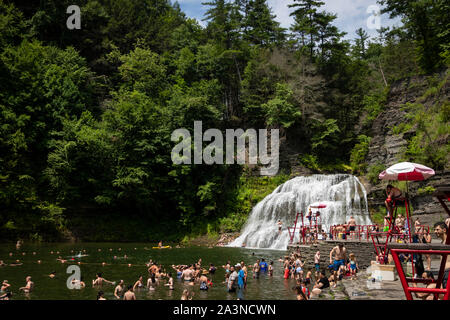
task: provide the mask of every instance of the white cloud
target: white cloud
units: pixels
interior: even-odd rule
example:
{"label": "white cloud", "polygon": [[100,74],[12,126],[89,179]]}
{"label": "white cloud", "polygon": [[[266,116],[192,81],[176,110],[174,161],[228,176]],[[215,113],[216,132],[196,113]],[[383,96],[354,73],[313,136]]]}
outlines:
{"label": "white cloud", "polygon": [[[367,21],[371,15],[367,12],[367,8],[372,5],[377,5],[377,0],[322,0],[326,4],[322,7],[325,11],[337,14],[337,18],[334,23],[342,31],[347,32],[346,39],[353,39],[355,36],[355,31],[360,27],[364,29],[372,36],[376,36],[377,34],[376,30],[369,30],[367,27]],[[279,21],[282,27],[287,28],[293,23],[294,19],[288,15],[295,9],[293,8],[288,8],[288,4],[293,4],[294,0],[268,0],[268,4],[272,8],[273,12],[277,16],[276,20]],[[400,22],[397,20],[390,20],[385,14],[381,18],[381,26],[391,26]]]}
{"label": "white cloud", "polygon": [[[337,14],[337,18],[334,24],[342,31],[347,32],[346,39],[351,39],[355,38],[355,31],[360,27],[366,30],[372,36],[377,36],[377,31],[367,29],[367,19],[371,16],[367,12],[367,8],[372,5],[377,5],[377,0],[321,0],[326,3],[322,8],[329,12]],[[289,28],[295,19],[289,15],[294,9],[287,6],[293,4],[294,0],[268,0],[268,4],[272,9],[273,14],[277,15],[276,20],[285,28]],[[204,26],[205,22],[201,21],[208,6],[203,6],[202,3],[208,0],[178,0],[183,11],[190,17],[195,18]],[[391,26],[395,24],[400,24],[399,20],[390,20],[385,14],[381,18],[381,26]]]}

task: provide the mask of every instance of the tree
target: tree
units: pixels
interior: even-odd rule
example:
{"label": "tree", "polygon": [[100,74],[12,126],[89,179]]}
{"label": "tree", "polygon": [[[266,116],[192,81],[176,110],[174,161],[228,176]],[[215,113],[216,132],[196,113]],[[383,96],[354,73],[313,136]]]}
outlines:
{"label": "tree", "polygon": [[312,59],[313,55],[316,41],[318,36],[318,19],[324,16],[317,10],[326,3],[321,1],[307,0],[294,0],[294,4],[287,6],[290,8],[295,8],[295,10],[289,15],[294,16],[294,24],[291,28],[291,30],[300,35],[302,46],[310,48],[309,49],[310,56]]}
{"label": "tree", "polygon": [[241,26],[243,30],[243,38],[252,44],[264,46],[268,46],[272,44],[281,42],[285,39],[284,30],[277,21],[275,21],[276,16],[271,14],[271,9],[269,8],[266,0],[250,0],[245,2],[244,8],[245,8]]}
{"label": "tree", "polygon": [[395,0],[379,0],[379,3],[385,7],[382,12],[390,14],[390,17],[402,17],[404,24],[404,28],[410,32],[414,38],[419,53],[418,58],[420,65],[425,71],[430,72],[442,64],[442,56],[445,55],[446,46],[450,41],[450,34],[448,31],[448,14],[450,7],[448,1],[442,0],[416,0],[412,1],[404,0],[399,1]]}
{"label": "tree", "polygon": [[366,31],[361,28],[360,27],[357,31],[356,29],[356,35],[359,37],[355,39],[355,44],[353,48],[354,54],[357,58],[361,59],[365,59],[366,58],[367,48],[367,44],[366,42],[369,37]]}
{"label": "tree", "polygon": [[93,87],[92,74],[86,65],[86,61],[71,47],[63,50],[50,46],[45,46],[37,40],[31,41],[25,40],[17,47],[7,46],[0,56],[0,118],[0,172],[0,199],[4,205],[1,222],[5,219],[19,226],[35,232],[42,227],[49,227],[49,221],[57,222],[57,227],[61,227],[60,220],[47,215],[60,215],[61,211],[53,204],[47,203],[48,190],[43,171],[46,166],[52,132],[61,130],[66,120],[77,117],[85,110],[99,111],[93,105]]}
{"label": "tree", "polygon": [[222,0],[214,0],[211,2],[206,2],[201,4],[211,7],[206,11],[204,21],[208,21],[207,31],[216,42],[223,46],[224,49],[228,50],[234,48],[239,36],[240,21],[241,16],[237,7],[232,3]]}
{"label": "tree", "polygon": [[262,105],[262,109],[263,109],[265,113],[266,123],[269,127],[273,127],[287,129],[301,116],[301,112],[293,105],[292,100],[293,91],[285,84],[278,83],[276,86],[276,90],[275,97],[267,102],[268,103]]}

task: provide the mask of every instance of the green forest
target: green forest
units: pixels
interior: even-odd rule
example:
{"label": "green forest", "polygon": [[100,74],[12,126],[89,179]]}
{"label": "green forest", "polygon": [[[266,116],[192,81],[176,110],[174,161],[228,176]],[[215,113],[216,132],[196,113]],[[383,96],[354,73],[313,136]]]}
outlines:
{"label": "green forest", "polygon": [[[323,10],[323,1],[293,0],[289,6],[295,22],[288,29],[282,28],[265,0],[212,0],[204,3],[208,9],[204,17],[205,26],[183,13],[178,3],[167,0],[62,0],[16,1],[0,0],[0,238],[10,241],[19,237],[37,241],[56,241],[73,237],[90,241],[178,241],[197,235],[239,231],[254,205],[291,176],[283,166],[276,177],[258,177],[247,165],[174,165],[171,159],[171,133],[180,127],[193,131],[193,121],[203,121],[203,128],[276,128],[280,130],[282,154],[298,154],[298,164],[317,172],[346,172],[368,176],[378,168],[367,167],[366,160],[373,122],[384,108],[387,94],[392,83],[411,76],[445,73],[450,63],[450,2],[443,0],[378,0],[387,16],[402,19],[401,27],[379,29],[377,38],[370,38],[363,28],[354,31],[351,42],[335,25],[336,15]],[[449,136],[450,103],[442,100],[431,114],[418,105],[410,105],[411,123],[396,129],[400,131],[417,128],[406,153],[407,160],[415,160],[439,170],[448,165],[448,143],[436,143],[438,136]],[[81,10],[81,29],[69,30],[66,25],[68,6],[77,4]],[[443,83],[430,83],[430,95],[441,89]]]}

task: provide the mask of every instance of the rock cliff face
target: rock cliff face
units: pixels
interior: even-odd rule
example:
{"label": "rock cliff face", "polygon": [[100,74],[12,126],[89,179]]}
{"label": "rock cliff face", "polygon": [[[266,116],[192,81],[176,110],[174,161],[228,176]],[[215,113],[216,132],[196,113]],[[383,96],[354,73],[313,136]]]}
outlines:
{"label": "rock cliff face", "polygon": [[[408,143],[407,139],[416,132],[414,127],[405,133],[395,134],[392,129],[405,121],[406,112],[405,103],[415,103],[429,89],[429,85],[425,77],[418,76],[399,81],[393,84],[389,93],[385,110],[375,119],[372,128],[372,139],[369,148],[367,159],[369,166],[381,165],[386,168],[398,162],[399,162]],[[424,224],[432,224],[437,221],[445,219],[447,215],[437,200],[429,194],[421,194],[417,191],[427,186],[434,187],[441,185],[450,183],[450,170],[437,171],[435,176],[423,182],[409,182],[409,189],[411,204],[413,208],[413,215],[420,215],[420,221]],[[373,207],[379,205],[383,205],[385,197],[384,190],[386,183],[381,183],[377,185],[373,185],[365,179],[361,179],[365,186],[368,192],[369,207]],[[448,102],[450,95],[450,86],[448,80],[444,86],[440,98]],[[432,97],[419,101],[426,107],[430,106],[435,102]],[[445,76],[445,71],[440,74],[441,81]]]}

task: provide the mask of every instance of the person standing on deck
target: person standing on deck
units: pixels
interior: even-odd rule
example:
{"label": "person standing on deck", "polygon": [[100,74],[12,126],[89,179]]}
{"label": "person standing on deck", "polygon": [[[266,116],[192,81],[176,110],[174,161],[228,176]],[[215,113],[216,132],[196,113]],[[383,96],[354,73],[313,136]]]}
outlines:
{"label": "person standing on deck", "polygon": [[[447,239],[447,232],[448,228],[446,224],[443,222],[437,222],[434,226],[434,230],[437,237],[442,240],[442,243],[445,244]],[[450,256],[447,256],[447,257],[444,270],[444,275],[443,279],[442,288],[446,289],[450,270]]]}
{"label": "person standing on deck", "polygon": [[315,269],[315,277],[316,279],[319,278],[320,266],[320,251],[317,251],[314,257]]}
{"label": "person standing on deck", "polygon": [[348,231],[351,237],[352,239],[356,230],[356,221],[352,215],[349,220],[347,226],[348,224]]}
{"label": "person standing on deck", "polygon": [[415,225],[415,234],[417,234],[421,233],[422,229],[421,231],[422,228],[420,227],[421,223],[419,219],[419,218],[418,216],[415,220],[414,227]]}

